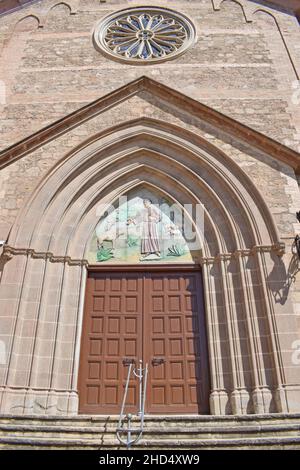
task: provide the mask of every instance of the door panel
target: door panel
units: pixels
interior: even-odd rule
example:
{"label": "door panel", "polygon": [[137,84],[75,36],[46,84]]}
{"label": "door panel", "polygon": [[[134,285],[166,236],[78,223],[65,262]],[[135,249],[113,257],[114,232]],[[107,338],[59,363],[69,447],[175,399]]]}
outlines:
{"label": "door panel", "polygon": [[[142,335],[142,304],[143,292],[142,278],[132,274],[116,273],[108,274],[94,273],[88,277],[87,284],[85,312],[83,327],[79,379],[78,383],[81,413],[119,413],[123,395],[123,389],[127,375],[128,368],[123,363],[124,358],[139,360],[142,356],[142,343],[140,339]],[[129,402],[135,405],[138,392],[136,383],[131,383],[129,390]]]}
{"label": "door panel", "polygon": [[146,302],[145,315],[144,356],[149,365],[149,381],[147,393],[147,411],[151,413],[207,413],[208,409],[207,348],[205,335],[204,310],[201,273],[197,272],[181,272],[177,274],[163,273],[148,273],[145,279],[145,296]]}
{"label": "door panel", "polygon": [[[124,358],[137,360],[142,359],[149,364],[149,370],[146,405],[146,412],[155,413],[208,413],[208,381],[207,352],[201,272],[186,270],[153,272],[149,270],[136,272],[90,273],[88,277],[84,320],[83,325],[79,381],[80,413],[104,414],[109,413],[119,413],[128,369],[123,363]],[[131,380],[128,397],[134,412],[138,397],[137,381]]]}

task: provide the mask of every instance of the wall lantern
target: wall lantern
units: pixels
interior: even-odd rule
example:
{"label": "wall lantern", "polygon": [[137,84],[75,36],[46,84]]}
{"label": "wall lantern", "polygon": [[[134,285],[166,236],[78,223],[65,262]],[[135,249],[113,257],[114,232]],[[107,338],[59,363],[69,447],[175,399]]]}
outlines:
{"label": "wall lantern", "polygon": [[[294,241],[295,245],[296,251],[298,255],[299,260],[300,258],[300,236],[299,234],[297,235],[296,236]],[[299,223],[300,223],[300,211],[298,212],[296,212],[296,216]]]}

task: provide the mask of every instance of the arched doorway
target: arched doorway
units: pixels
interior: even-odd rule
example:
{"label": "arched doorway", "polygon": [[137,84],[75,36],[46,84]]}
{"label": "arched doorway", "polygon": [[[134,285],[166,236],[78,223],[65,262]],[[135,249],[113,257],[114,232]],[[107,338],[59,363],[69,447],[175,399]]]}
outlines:
{"label": "arched doorway", "polygon": [[[2,411],[26,413],[42,408],[52,413],[78,414],[78,376],[86,274],[93,264],[88,258],[88,247],[96,224],[98,203],[108,204],[129,191],[145,185],[162,192],[180,204],[203,204],[205,226],[202,250],[199,260],[202,270],[210,376],[210,414],[236,414],[278,412],[287,411],[287,398],[282,354],[277,331],[274,301],[268,289],[268,272],[273,269],[277,272],[282,248],[275,224],[264,200],[247,175],[235,162],[216,147],[194,133],[160,121],[144,120],[126,123],[93,138],[69,154],[47,176],[39,186],[21,212],[10,234],[6,251],[11,258],[4,267],[0,285],[4,290],[13,276],[17,291],[17,301],[10,309],[10,321],[14,334],[7,350],[8,361],[4,371]],[[27,313],[33,318],[34,334],[26,339],[23,333]],[[28,296],[33,291],[37,299],[28,306]],[[28,359],[26,363],[18,352],[28,350]]]}
{"label": "arched doorway", "polygon": [[[91,268],[88,275],[80,361],[80,368],[78,384],[80,413],[91,414],[119,413],[128,369],[128,362],[142,360],[149,368],[148,383],[146,399],[146,412],[162,414],[193,413],[209,414],[209,393],[208,360],[205,319],[201,272],[198,267],[179,265],[161,265],[148,267],[123,266],[111,268]],[[132,381],[129,388],[129,404],[137,405],[138,400],[137,382]]]}
{"label": "arched doorway", "polygon": [[[198,215],[198,225],[194,226],[184,207],[180,206],[164,193],[146,184],[142,184],[122,196],[110,206],[103,206],[103,210],[86,251],[86,256],[90,264],[88,274],[83,325],[78,386],[79,392],[80,413],[118,413],[122,402],[129,362],[148,364],[148,381],[146,401],[146,413],[209,413],[209,400],[208,359],[203,289],[199,258],[202,250],[200,234],[202,218]],[[133,411],[138,403],[137,381],[130,381],[129,398]],[[101,210],[99,205],[98,216]]]}

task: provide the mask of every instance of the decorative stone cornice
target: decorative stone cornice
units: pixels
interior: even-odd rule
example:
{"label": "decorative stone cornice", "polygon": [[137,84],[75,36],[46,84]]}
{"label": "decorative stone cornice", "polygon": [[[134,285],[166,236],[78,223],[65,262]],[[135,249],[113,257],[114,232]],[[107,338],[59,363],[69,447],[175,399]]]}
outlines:
{"label": "decorative stone cornice", "polygon": [[100,114],[108,109],[116,106],[120,103],[142,92],[148,92],[160,101],[169,103],[173,107],[192,116],[235,139],[239,140],[292,167],[296,172],[300,172],[300,162],[299,153],[229,117],[189,97],[178,91],[147,77],[142,76],[70,114],[0,152],[0,169],[17,160],[52,140]]}
{"label": "decorative stone cornice", "polygon": [[271,246],[265,245],[258,245],[253,247],[251,251],[254,253],[260,253],[273,252],[277,254],[279,256],[283,256],[283,255],[285,252],[285,243],[279,242],[278,243]]}
{"label": "decorative stone cornice", "polygon": [[68,256],[57,256],[50,252],[38,252],[33,249],[29,248],[15,248],[5,244],[1,257],[2,257],[8,260],[15,256],[21,255],[30,257],[34,259],[41,259],[48,260],[52,263],[65,263],[71,266],[88,266],[88,261],[85,259],[74,259]]}
{"label": "decorative stone cornice", "polygon": [[231,259],[235,257],[235,252],[233,253],[219,253],[215,258],[216,262],[226,261],[230,261]]}
{"label": "decorative stone cornice", "polygon": [[285,252],[285,244],[280,242],[273,245],[257,245],[249,249],[239,249],[233,252],[229,253],[219,253],[214,257],[200,257],[200,265],[206,265],[218,263],[222,261],[228,261],[242,257],[251,256],[257,253],[274,253],[279,256],[283,256]]}
{"label": "decorative stone cornice", "polygon": [[[230,253],[219,253],[213,257],[206,257],[204,256],[199,258],[199,265],[208,265],[221,262],[222,261],[229,261],[241,257],[250,256],[259,253],[270,253],[272,252],[281,257],[285,252],[285,244],[278,242],[277,244],[271,245],[257,245],[249,249],[239,249]],[[55,255],[51,252],[38,252],[30,248],[16,248],[8,245],[4,245],[1,257],[8,260],[17,255],[29,256],[34,259],[41,259],[48,260],[52,263],[66,263],[71,266],[89,266],[87,259],[74,259],[68,256],[59,256]]]}

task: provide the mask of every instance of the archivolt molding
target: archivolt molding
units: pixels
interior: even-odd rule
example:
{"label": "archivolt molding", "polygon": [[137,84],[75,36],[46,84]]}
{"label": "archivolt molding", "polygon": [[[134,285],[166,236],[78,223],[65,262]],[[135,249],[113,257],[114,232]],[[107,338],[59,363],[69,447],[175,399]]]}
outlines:
{"label": "archivolt molding", "polygon": [[[77,339],[68,359],[73,374],[59,379],[60,356],[54,351],[50,359],[52,374],[45,381],[45,402],[52,387],[67,390],[66,397],[73,393],[76,380],[76,352],[79,348],[80,310],[83,300],[84,273],[88,264],[85,258],[86,248],[99,217],[96,209],[99,202],[106,204],[112,203],[120,196],[142,185],[161,192],[182,206],[186,203],[205,203],[205,226],[203,248],[199,262],[202,266],[205,294],[211,375],[211,410],[213,414],[242,414],[250,411],[263,412],[286,410],[285,398],[281,385],[284,381],[283,366],[278,342],[274,310],[266,285],[266,265],[264,257],[273,254],[281,255],[284,248],[280,242],[271,216],[261,196],[245,173],[228,157],[195,135],[163,123],[143,120],[114,128],[91,139],[66,157],[49,173],[20,213],[4,250],[4,257],[12,258],[5,263],[0,288],[5,289],[15,266],[20,266],[14,281],[19,290],[18,301],[11,310],[12,338],[6,384],[10,388],[18,385],[17,371],[21,360],[17,352],[23,349],[22,328],[28,307],[27,300],[32,288],[38,297],[31,313],[39,326],[39,334],[50,334],[45,330],[48,318],[55,319],[57,332],[55,341],[65,341],[64,323],[73,322],[67,334]],[[42,388],[39,372],[45,367],[34,351],[43,345],[43,338],[38,335],[32,347],[32,357],[22,387]],[[229,358],[225,359],[217,352],[224,334],[230,351]],[[272,341],[266,345],[260,340],[259,323],[267,330]],[[245,366],[241,358],[244,354],[250,362],[251,379],[245,379]],[[238,324],[242,321],[246,323],[247,339],[240,335]],[[10,410],[10,404],[20,398],[11,395],[3,409]],[[259,286],[263,286],[264,294],[257,298]],[[272,370],[272,374],[264,375],[264,368]],[[52,303],[46,309],[50,294]],[[276,394],[276,407],[271,403]],[[29,403],[33,399],[27,391]]]}
{"label": "archivolt molding", "polygon": [[[99,139],[95,139],[67,158],[46,178],[19,216],[9,238],[9,244],[16,247],[25,246],[42,251],[58,252],[58,240],[65,239],[63,251],[67,250],[65,223],[68,227],[68,237],[76,238],[70,227],[77,227],[74,217],[74,207],[76,213],[77,221],[90,213],[101,199],[113,202],[114,195],[108,196],[114,186],[119,189],[124,183],[131,185],[131,181],[151,183],[151,179],[161,181],[161,189],[169,193],[180,187],[179,193],[171,195],[174,200],[178,200],[178,194],[186,194],[187,202],[191,200],[193,194],[198,194],[198,202],[205,204],[206,214],[214,218],[218,212],[224,223],[214,224],[214,231],[219,231],[218,251],[226,253],[231,242],[230,252],[241,249],[263,244],[275,245],[279,239],[275,225],[263,199],[248,177],[244,173],[233,161],[226,157],[221,160],[219,150],[215,156],[175,134],[170,135],[162,125],[162,129],[158,130],[158,122],[147,124],[143,122],[141,126],[129,126]],[[62,193],[64,204],[60,199]],[[82,252],[79,257],[85,257]]]}

